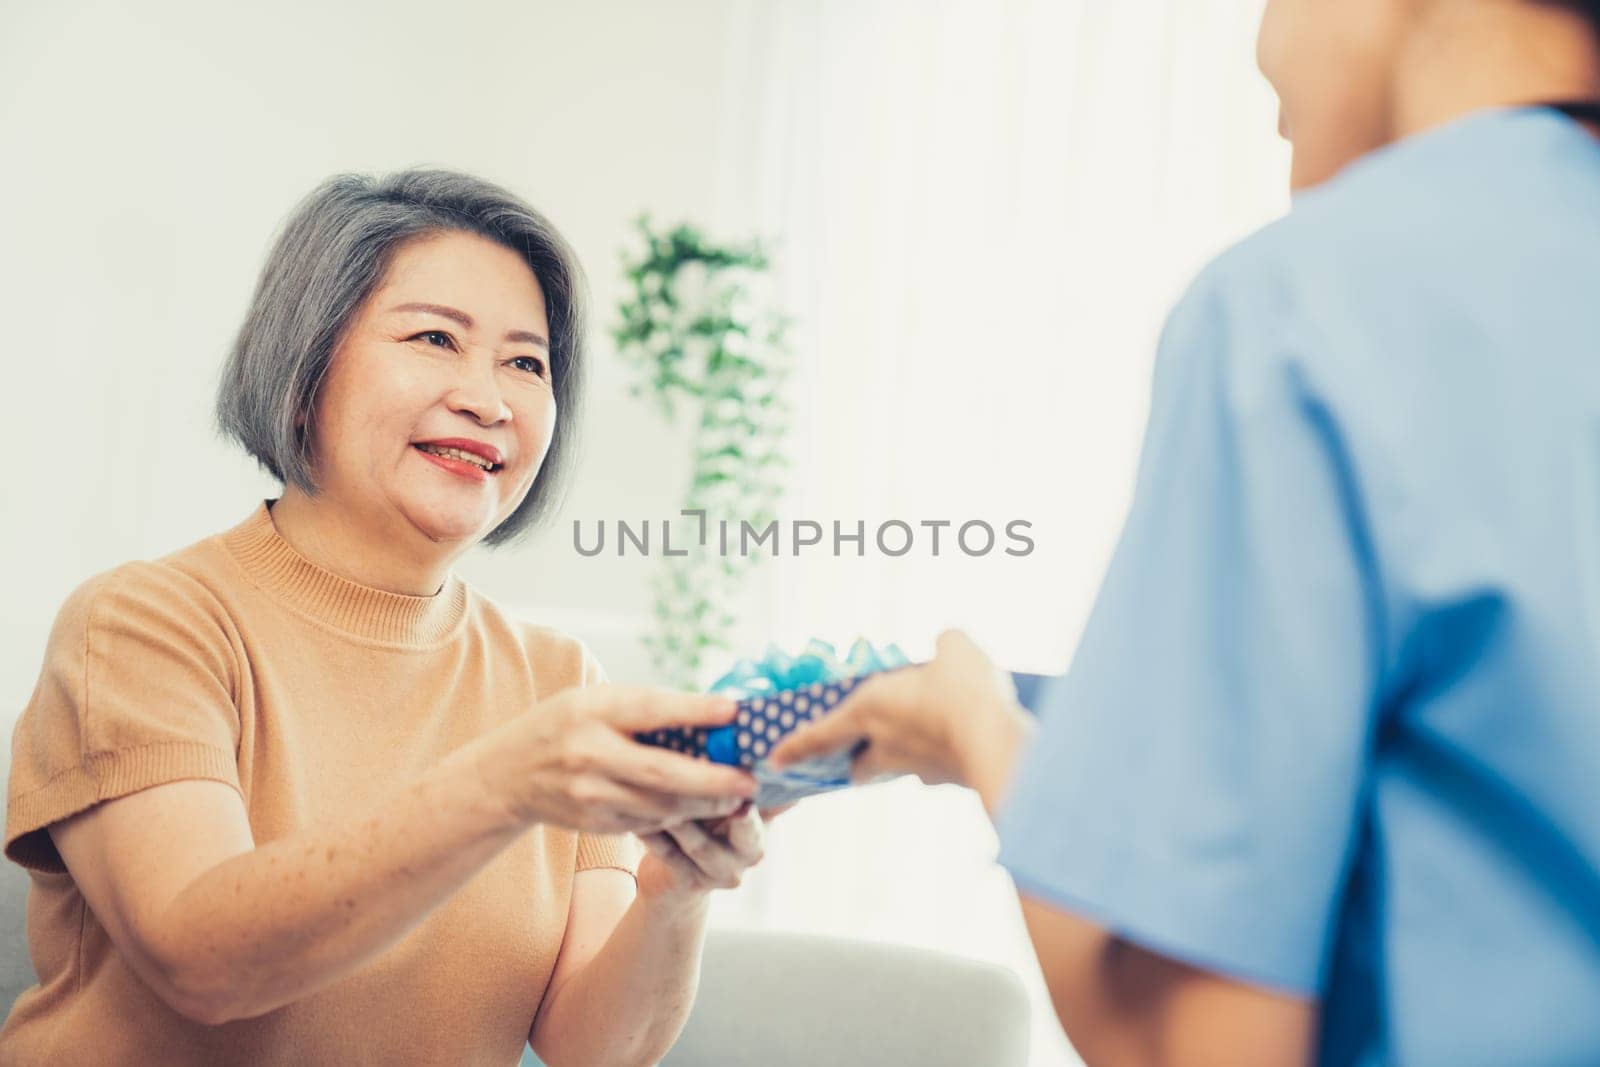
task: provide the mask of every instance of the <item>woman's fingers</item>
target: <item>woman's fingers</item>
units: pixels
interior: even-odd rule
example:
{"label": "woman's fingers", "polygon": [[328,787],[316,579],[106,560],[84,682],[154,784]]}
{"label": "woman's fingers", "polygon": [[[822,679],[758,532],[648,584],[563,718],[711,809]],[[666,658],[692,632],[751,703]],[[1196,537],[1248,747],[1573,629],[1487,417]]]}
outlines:
{"label": "woman's fingers", "polygon": [[687,887],[709,888],[703,874],[695,863],[685,855],[672,838],[664,831],[637,835],[646,848],[664,864],[668,867],[677,883]]}
{"label": "woman's fingers", "polygon": [[748,865],[728,843],[713,836],[696,823],[690,822],[668,827],[665,832],[702,873],[705,880],[717,888],[736,888],[740,883],[742,872]]}
{"label": "woman's fingers", "polygon": [[753,866],[763,858],[765,842],[764,821],[759,813],[747,809],[729,819],[723,835],[729,847],[744,867]]}
{"label": "woman's fingers", "polygon": [[584,761],[592,773],[613,779],[617,784],[651,800],[652,831],[674,822],[727,816],[757,791],[754,779],[747,771],[697,759],[660,747],[641,744],[632,738],[633,732],[669,725],[704,725],[731,718],[734,704],[723,697],[709,698],[646,688],[645,687],[593,686],[597,717],[606,720],[611,729],[593,729],[588,736]]}
{"label": "woman's fingers", "polygon": [[[571,802],[602,824],[600,832],[653,832],[682,818],[680,811],[685,798],[620,782],[603,774],[586,774],[574,780],[568,791]],[[708,798],[700,801],[711,814],[725,814],[737,809],[738,799],[719,801]]]}
{"label": "woman's fingers", "polygon": [[659,792],[677,794],[686,798],[747,799],[755,794],[757,787],[754,777],[743,769],[696,758],[656,746],[646,745],[615,734],[604,746],[603,757],[609,772],[621,780]]}
{"label": "woman's fingers", "polygon": [[677,885],[697,891],[718,888],[738,888],[745,871],[763,858],[765,835],[763,817],[752,805],[745,805],[735,814],[712,822],[675,824],[658,832],[638,835],[646,846],[669,870]]}
{"label": "woman's fingers", "polygon": [[719,726],[731,723],[737,713],[737,702],[727,696],[683,693],[647,687],[605,684],[586,688],[584,692],[604,718],[620,730],[635,733],[677,726]]}
{"label": "woman's fingers", "polygon": [[731,821],[744,815],[750,809],[751,802],[747,801],[732,812],[718,818],[707,820],[700,820],[702,828],[715,837],[726,837]]}

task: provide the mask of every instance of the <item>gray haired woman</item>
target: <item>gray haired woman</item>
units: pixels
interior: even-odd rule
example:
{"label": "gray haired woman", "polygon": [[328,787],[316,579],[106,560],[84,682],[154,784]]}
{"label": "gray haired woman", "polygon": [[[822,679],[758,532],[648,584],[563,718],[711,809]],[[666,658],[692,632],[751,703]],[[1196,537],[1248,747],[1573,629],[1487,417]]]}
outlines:
{"label": "gray haired woman", "polygon": [[450,570],[470,546],[511,542],[553,504],[571,451],[584,365],[583,277],[572,251],[547,220],[505,190],[467,175],[434,170],[331,178],[300,204],[272,251],[219,387],[218,423],[284,485],[238,526],[153,561],[130,562],[84,581],[56,618],[37,687],[16,728],[4,851],[32,873],[28,936],[40,983],[20,996],[0,1033],[0,1062],[113,1064],[516,1063],[529,1042],[549,1064],[654,1063],[672,1044],[692,1003],[710,889],[734,884],[761,853],[762,825],[749,775],[633,743],[633,732],[670,724],[722,724],[734,713],[727,701],[609,685],[581,641],[513,618]]}

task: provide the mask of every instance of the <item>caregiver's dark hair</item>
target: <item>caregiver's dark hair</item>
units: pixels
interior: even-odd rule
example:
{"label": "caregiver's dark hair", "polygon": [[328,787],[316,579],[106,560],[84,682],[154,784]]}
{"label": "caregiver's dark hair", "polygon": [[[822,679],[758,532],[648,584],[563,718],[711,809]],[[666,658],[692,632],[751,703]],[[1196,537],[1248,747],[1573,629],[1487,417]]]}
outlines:
{"label": "caregiver's dark hair", "polygon": [[380,177],[344,173],[328,179],[301,201],[284,226],[263,267],[252,302],[220,377],[215,412],[218,429],[241,444],[274,477],[311,495],[317,491],[310,435],[298,427],[310,424],[317,391],[341,337],[363,303],[377,289],[394,254],[407,241],[443,231],[466,231],[493,240],[523,257],[540,283],[547,305],[552,383],[559,415],[541,471],[519,507],[483,539],[490,546],[513,541],[556,508],[571,460],[586,363],[586,288],[580,264],[568,243],[544,216],[502,187],[466,174],[436,169],[412,169]]}
{"label": "caregiver's dark hair", "polygon": [[1599,35],[1600,33],[1600,0],[1541,0],[1545,2],[1575,10],[1589,19]]}

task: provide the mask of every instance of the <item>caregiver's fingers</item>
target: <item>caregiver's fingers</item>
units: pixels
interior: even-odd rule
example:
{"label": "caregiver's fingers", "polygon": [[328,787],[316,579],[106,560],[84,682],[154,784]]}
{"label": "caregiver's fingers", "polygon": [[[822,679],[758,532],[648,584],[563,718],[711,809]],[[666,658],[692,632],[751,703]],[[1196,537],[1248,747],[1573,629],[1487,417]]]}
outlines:
{"label": "caregiver's fingers", "polygon": [[797,763],[852,747],[864,738],[864,726],[860,721],[861,705],[852,706],[848,699],[821,718],[796,730],[781,741],[768,755],[768,763],[774,770],[781,770]]}
{"label": "caregiver's fingers", "polygon": [[737,713],[737,702],[728,696],[684,693],[644,686],[615,685],[610,683],[588,687],[584,690],[585,697],[602,717],[618,728],[628,732],[642,732],[676,726],[720,726],[732,723]]}
{"label": "caregiver's fingers", "polygon": [[830,711],[808,725],[794,731],[777,746],[768,757],[768,762],[777,770],[811,758],[850,748],[862,740],[871,738],[871,725],[881,708],[910,701],[913,691],[912,669],[877,675],[865,681]]}
{"label": "caregiver's fingers", "polygon": [[951,629],[941,632],[936,641],[935,661],[941,665],[955,670],[972,681],[992,686],[1008,700],[1014,701],[1016,697],[1015,685],[1009,672],[999,668],[982,648],[963,631]]}
{"label": "caregiver's fingers", "polygon": [[855,785],[865,785],[876,784],[905,776],[908,772],[903,769],[886,766],[880,758],[881,749],[868,743],[856,756],[852,762],[850,770],[851,783]]}
{"label": "caregiver's fingers", "polygon": [[963,631],[958,629],[948,629],[941,632],[936,639],[936,657],[945,657],[950,656],[966,658],[975,658],[987,662],[990,658],[977,643]]}

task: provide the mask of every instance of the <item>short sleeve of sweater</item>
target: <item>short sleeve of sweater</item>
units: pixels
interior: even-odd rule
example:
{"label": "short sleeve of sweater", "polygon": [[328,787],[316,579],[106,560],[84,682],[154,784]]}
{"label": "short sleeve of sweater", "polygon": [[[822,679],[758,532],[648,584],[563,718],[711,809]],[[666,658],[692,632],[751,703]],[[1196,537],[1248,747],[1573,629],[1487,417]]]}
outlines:
{"label": "short sleeve of sweater", "polygon": [[[604,835],[584,833],[579,835],[575,871],[607,868],[620,870],[635,876],[644,852],[643,844],[631,834]],[[607,680],[604,670],[586,645],[581,645],[582,657],[582,675],[579,685],[603,684]]]}
{"label": "short sleeve of sweater", "polygon": [[178,779],[211,779],[240,788],[237,760],[240,729],[235,693],[239,674],[222,609],[203,586],[172,566],[136,561],[91,578],[69,595],[54,621],[35,690],[13,730],[4,855],[26,868],[57,873],[65,869],[46,828],[93,805]]}

